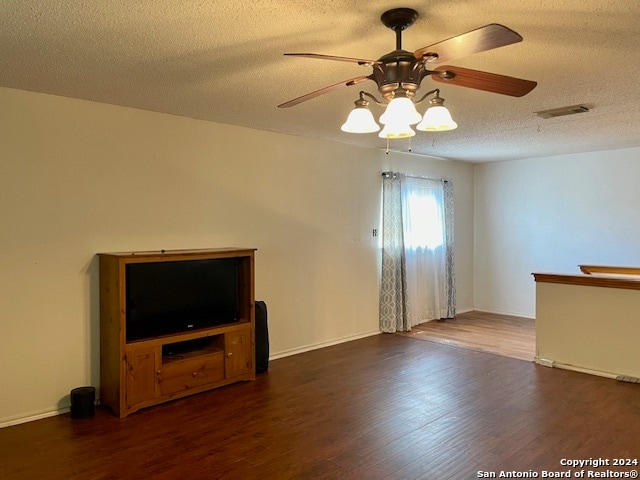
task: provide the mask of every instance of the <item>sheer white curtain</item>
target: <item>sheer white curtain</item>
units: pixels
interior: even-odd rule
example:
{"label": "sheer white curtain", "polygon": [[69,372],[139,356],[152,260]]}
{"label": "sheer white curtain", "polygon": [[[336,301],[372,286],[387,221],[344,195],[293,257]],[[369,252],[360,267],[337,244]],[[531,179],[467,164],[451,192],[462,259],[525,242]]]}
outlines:
{"label": "sheer white curtain", "polygon": [[431,320],[445,318],[447,314],[445,255],[444,205],[444,195],[443,182],[429,179],[405,177],[401,184],[401,197],[404,238],[404,246],[408,310],[411,314],[409,327]]}
{"label": "sheer white curtain", "polygon": [[380,293],[380,327],[383,332],[408,331],[412,326],[434,319],[455,317],[455,283],[453,273],[453,192],[451,181],[421,178],[386,172],[383,177],[382,279]]}

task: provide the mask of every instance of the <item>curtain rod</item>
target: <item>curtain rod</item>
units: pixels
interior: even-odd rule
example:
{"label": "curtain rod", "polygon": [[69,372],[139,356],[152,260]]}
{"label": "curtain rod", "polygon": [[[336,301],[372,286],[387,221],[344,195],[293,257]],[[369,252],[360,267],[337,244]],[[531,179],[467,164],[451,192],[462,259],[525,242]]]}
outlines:
{"label": "curtain rod", "polygon": [[442,178],[436,178],[423,176],[409,175],[391,171],[385,171],[380,175],[384,178],[397,178],[398,175],[404,175],[405,177],[412,178],[417,178],[431,180],[447,182],[451,182],[451,180],[450,179]]}

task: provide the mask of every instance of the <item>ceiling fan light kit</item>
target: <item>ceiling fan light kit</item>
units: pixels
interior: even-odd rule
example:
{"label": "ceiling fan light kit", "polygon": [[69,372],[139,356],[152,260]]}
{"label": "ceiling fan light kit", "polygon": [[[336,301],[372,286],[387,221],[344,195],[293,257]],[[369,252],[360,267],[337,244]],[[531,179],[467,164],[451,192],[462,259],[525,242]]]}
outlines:
{"label": "ceiling fan light kit", "polygon": [[369,101],[363,99],[364,92],[361,92],[361,95],[360,99],[355,101],[355,108],[350,113],[346,122],[342,125],[341,130],[347,133],[373,133],[380,130],[380,126],[376,123],[372,113],[368,108]]}
{"label": "ceiling fan light kit", "polygon": [[456,129],[458,125],[452,118],[450,113],[447,108],[443,106],[444,99],[439,96],[439,90],[436,89],[434,98],[430,99],[429,103],[431,106],[427,109],[421,122],[415,127],[419,130],[432,132],[435,131],[446,131]]}
{"label": "ceiling fan light kit", "polygon": [[447,131],[456,129],[458,125],[453,119],[446,107],[441,106],[439,107],[433,107],[426,111],[422,122],[415,127],[419,130],[429,132]]}
{"label": "ceiling fan light kit", "polygon": [[392,139],[396,139],[409,138],[415,136],[416,132],[412,129],[410,125],[402,123],[392,123],[385,126],[381,132],[377,135],[381,138]]}
{"label": "ceiling fan light kit", "polygon": [[[360,91],[359,97],[341,130],[348,133],[374,133],[380,130],[369,108],[369,102],[365,96],[386,109],[378,120],[384,127],[377,136],[388,139],[407,138],[417,134],[410,125],[416,125],[417,130],[431,132],[454,130],[458,126],[444,105],[444,100],[439,95],[439,89],[430,90],[418,100],[414,100],[423,79],[429,75],[434,81],[506,95],[518,97],[525,95],[535,88],[536,82],[485,72],[450,66],[444,66],[431,70],[431,66],[454,59],[512,44],[522,41],[522,37],[511,29],[499,24],[491,24],[419,49],[412,53],[402,49],[402,32],[413,24],[418,18],[418,12],[409,8],[397,8],[383,12],[380,21],[396,33],[396,49],[375,60],[308,53],[285,53],[285,55],[356,63],[371,68],[373,72],[367,76],[359,76],[315,91],[281,104],[280,108],[290,107],[337,89],[358,84],[366,80],[374,80],[384,100],[379,100],[368,92]],[[415,107],[432,95],[429,106],[423,117]]]}
{"label": "ceiling fan light kit", "polygon": [[384,125],[394,123],[405,123],[412,125],[419,123],[422,118],[411,99],[407,95],[407,91],[402,88],[398,88],[394,93],[393,97],[386,107],[384,112],[380,117],[379,121]]}

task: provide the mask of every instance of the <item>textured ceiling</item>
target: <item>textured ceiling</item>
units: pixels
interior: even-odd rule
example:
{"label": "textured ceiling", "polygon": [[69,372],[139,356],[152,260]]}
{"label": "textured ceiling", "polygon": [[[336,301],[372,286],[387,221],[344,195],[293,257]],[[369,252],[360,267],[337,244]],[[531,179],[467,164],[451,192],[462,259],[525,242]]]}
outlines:
{"label": "textured ceiling", "polygon": [[[478,162],[640,146],[640,0],[503,0],[375,1],[359,2],[351,0],[256,1],[245,4],[229,0],[5,0],[0,3],[0,86],[91,100],[259,129],[384,149],[386,142],[375,135],[352,135],[339,130],[360,89],[378,93],[372,81],[331,92],[286,110],[277,108],[280,103],[339,81],[370,73],[370,68],[349,63],[282,56],[283,52],[307,52],[375,59],[396,48],[394,34],[379,22],[380,15],[389,8],[410,7],[418,10],[420,17],[403,35],[403,47],[410,51],[491,23],[501,23],[520,33],[525,41],[450,62],[454,65],[538,81],[538,86],[525,97],[516,98],[423,80],[422,91],[437,87],[460,127],[455,131],[435,133],[419,132],[412,140],[413,153]],[[536,111],[578,104],[589,106],[590,112],[544,120],[535,116]],[[392,141],[392,149],[407,150],[407,141]],[[376,116],[382,112],[373,105]]]}

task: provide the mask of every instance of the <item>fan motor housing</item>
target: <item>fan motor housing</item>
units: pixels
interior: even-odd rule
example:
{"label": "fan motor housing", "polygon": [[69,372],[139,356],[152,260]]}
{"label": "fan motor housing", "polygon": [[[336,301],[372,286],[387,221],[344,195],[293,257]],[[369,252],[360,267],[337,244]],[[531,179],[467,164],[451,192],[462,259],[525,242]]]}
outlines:
{"label": "fan motor housing", "polygon": [[379,92],[388,100],[393,97],[393,92],[400,86],[407,90],[407,96],[411,97],[415,95],[420,86],[421,81],[429,73],[424,67],[424,62],[418,61],[412,53],[404,50],[396,50],[385,55],[378,60],[382,63],[373,65],[373,72],[370,78],[374,80],[378,86]]}

